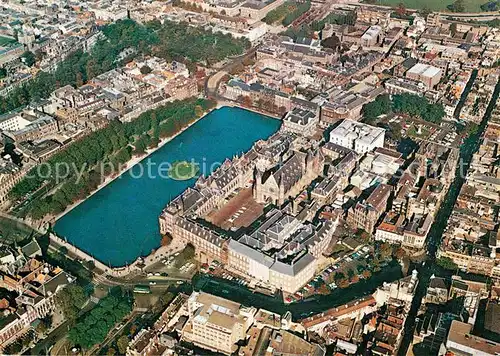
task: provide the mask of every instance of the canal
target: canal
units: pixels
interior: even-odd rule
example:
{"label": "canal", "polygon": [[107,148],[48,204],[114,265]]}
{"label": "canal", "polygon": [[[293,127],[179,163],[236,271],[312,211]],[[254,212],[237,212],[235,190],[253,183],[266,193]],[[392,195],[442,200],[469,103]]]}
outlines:
{"label": "canal", "polygon": [[194,277],[192,283],[194,290],[206,292],[212,294],[235,301],[244,305],[265,309],[282,315],[287,311],[291,312],[294,320],[298,320],[306,317],[346,303],[350,301],[372,293],[385,282],[391,282],[401,278],[402,274],[400,266],[396,261],[392,261],[379,272],[375,273],[367,280],[363,280],[348,287],[343,289],[338,288],[328,295],[316,295],[303,301],[290,304],[285,304],[281,296],[274,297],[251,291],[251,290],[232,281],[211,276],[212,275],[199,274]]}
{"label": "canal", "polygon": [[427,246],[427,260],[425,264],[418,267],[419,277],[419,282],[411,307],[410,311],[405,323],[403,339],[397,355],[405,356],[413,339],[413,335],[417,313],[427,289],[432,274],[439,274],[439,270],[436,264],[436,254],[441,242],[442,236],[458,196],[461,188],[465,181],[465,175],[471,163],[473,154],[478,150],[481,138],[485,130],[488,121],[499,97],[500,87],[500,80],[499,80],[481,123],[476,133],[469,136],[465,141],[460,148],[459,164],[457,168],[455,179],[451,185],[446,197],[441,206],[437,214],[434,222],[430,230]]}
{"label": "canal", "polygon": [[238,108],[224,107],[213,111],[135,166],[62,217],[56,223],[54,229],[57,234],[104,263],[113,266],[121,266],[132,263],[137,257],[147,255],[161,244],[158,223],[158,216],[166,204],[195,182],[195,179],[184,181],[171,180],[160,166],[165,163],[172,163],[176,161],[194,161],[200,165],[201,173],[208,175],[225,160],[250,149],[255,141],[267,138],[279,129],[281,121]]}

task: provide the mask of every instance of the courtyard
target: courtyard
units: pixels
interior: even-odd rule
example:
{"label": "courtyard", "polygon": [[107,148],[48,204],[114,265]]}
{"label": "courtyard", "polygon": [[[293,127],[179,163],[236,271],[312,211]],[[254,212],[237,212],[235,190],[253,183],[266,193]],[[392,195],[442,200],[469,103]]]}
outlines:
{"label": "courtyard", "polygon": [[220,209],[212,212],[207,218],[208,221],[226,230],[236,230],[241,227],[247,227],[253,223],[263,212],[263,205],[256,202],[253,198],[252,189],[250,188],[244,188],[237,193]]}

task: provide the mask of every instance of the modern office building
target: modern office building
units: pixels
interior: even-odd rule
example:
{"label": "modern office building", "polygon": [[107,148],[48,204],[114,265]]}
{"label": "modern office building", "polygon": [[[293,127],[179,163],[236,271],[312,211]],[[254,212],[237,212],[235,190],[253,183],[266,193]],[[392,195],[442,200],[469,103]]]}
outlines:
{"label": "modern office building", "polygon": [[421,82],[429,89],[431,89],[438,84],[440,80],[443,73],[442,69],[429,65],[421,63],[417,63],[410,69],[406,73],[407,78]]}
{"label": "modern office building", "polygon": [[385,130],[377,127],[346,119],[330,133],[330,142],[348,148],[352,149],[358,153],[363,154],[371,151],[378,147],[384,147]]}
{"label": "modern office building", "polygon": [[189,314],[189,318],[182,331],[182,338],[187,341],[204,348],[229,355],[237,350],[237,342],[244,339],[247,331],[253,323],[257,309],[252,307],[247,308],[235,302],[209,294],[202,292],[194,292],[189,298],[187,304]]}

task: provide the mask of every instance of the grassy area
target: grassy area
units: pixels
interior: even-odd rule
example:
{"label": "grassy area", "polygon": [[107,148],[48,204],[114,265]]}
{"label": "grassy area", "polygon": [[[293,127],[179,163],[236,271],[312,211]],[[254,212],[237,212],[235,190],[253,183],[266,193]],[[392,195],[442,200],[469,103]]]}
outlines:
{"label": "grassy area", "polygon": [[[448,11],[447,6],[453,3],[455,0],[434,1],[436,0],[379,0],[375,4],[397,7],[401,2],[409,9],[422,9],[426,8],[432,11]],[[464,0],[464,4],[466,12],[481,12],[480,6],[486,3],[488,0]]]}
{"label": "grassy area", "polygon": [[422,126],[420,134],[418,133],[416,128],[415,125],[411,125],[407,132],[408,136],[412,137],[413,138],[426,139],[431,135],[431,131],[429,130],[424,126]]}

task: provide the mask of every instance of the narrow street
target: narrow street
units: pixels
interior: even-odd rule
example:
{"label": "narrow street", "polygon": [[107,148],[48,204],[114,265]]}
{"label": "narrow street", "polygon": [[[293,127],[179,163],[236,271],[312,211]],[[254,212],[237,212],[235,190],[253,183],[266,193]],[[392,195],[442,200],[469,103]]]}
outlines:
{"label": "narrow street", "polygon": [[218,97],[218,90],[220,82],[224,76],[230,72],[232,68],[238,64],[243,62],[245,59],[250,58],[255,55],[256,51],[256,47],[252,47],[245,53],[239,56],[230,59],[228,63],[226,64],[215,73],[206,78],[204,92],[206,97]]}
{"label": "narrow street", "polygon": [[415,327],[417,314],[426,291],[432,274],[436,273],[436,254],[441,242],[442,235],[446,228],[448,219],[451,214],[461,188],[465,181],[465,176],[472,160],[473,154],[478,150],[481,138],[483,134],[489,119],[498,99],[500,90],[500,80],[496,86],[490,102],[477,132],[466,139],[464,143],[460,148],[459,164],[457,165],[456,177],[451,185],[446,197],[441,206],[430,230],[427,245],[427,260],[424,265],[420,265],[417,269],[419,273],[419,282],[404,328],[404,332],[403,339],[398,352],[398,355],[402,356],[406,355],[408,349],[413,339],[413,335]]}

